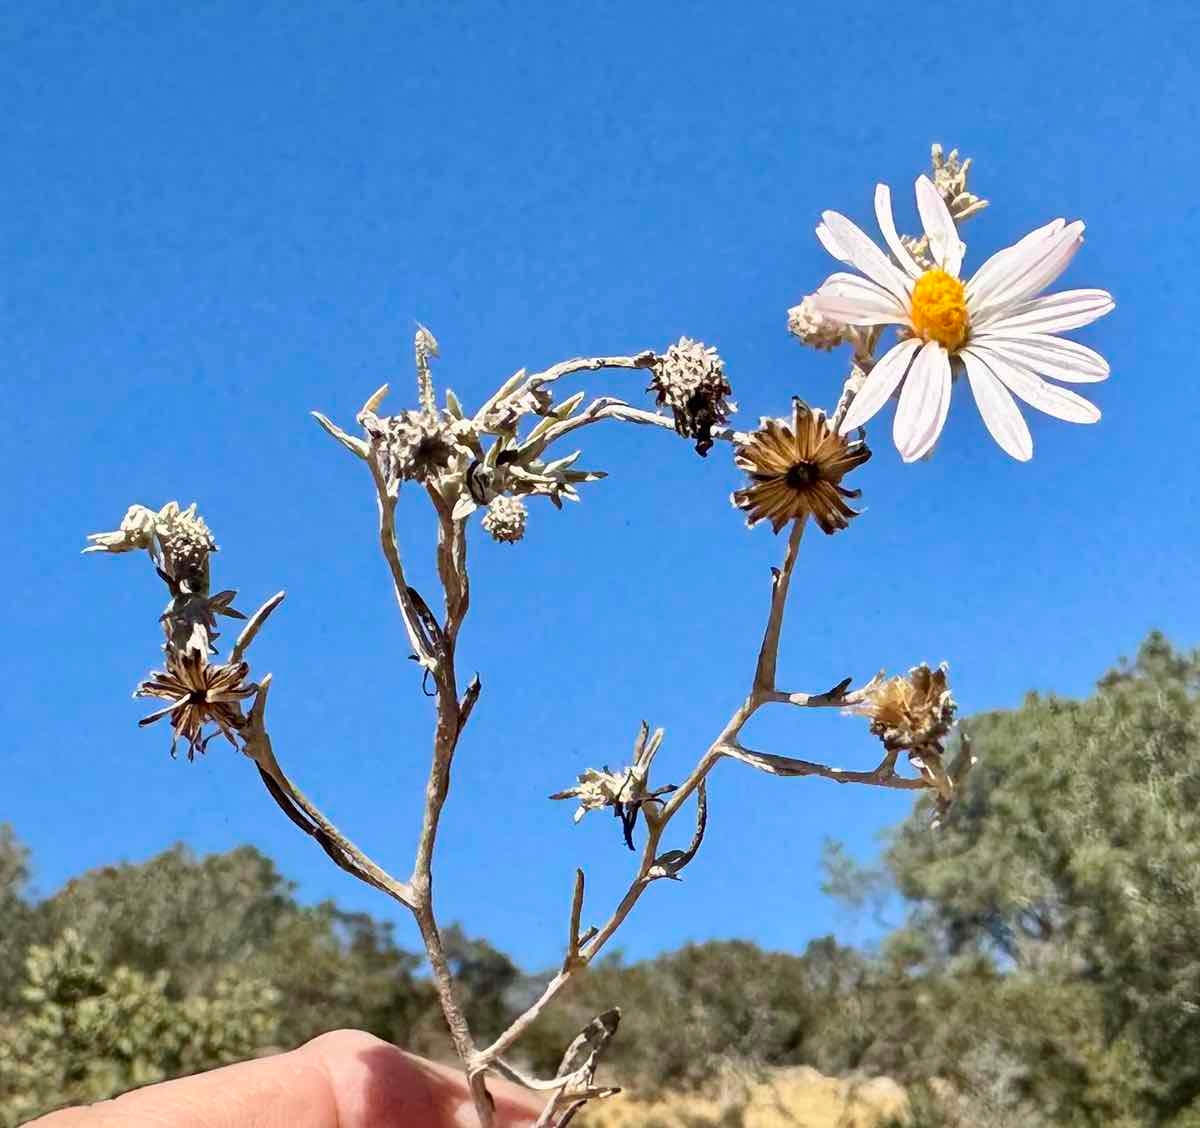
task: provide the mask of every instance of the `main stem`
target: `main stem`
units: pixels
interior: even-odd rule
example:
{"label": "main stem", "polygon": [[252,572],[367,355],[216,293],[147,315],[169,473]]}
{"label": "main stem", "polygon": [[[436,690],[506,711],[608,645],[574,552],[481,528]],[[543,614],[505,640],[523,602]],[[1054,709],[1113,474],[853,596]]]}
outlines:
{"label": "main stem", "polygon": [[450,787],[451,767],[463,723],[463,708],[458,698],[455,658],[457,636],[470,604],[466,565],[466,540],[464,522],[454,520],[450,510],[434,490],[430,490],[439,518],[437,565],[445,602],[445,613],[432,671],[436,684],[436,721],[433,752],[427,784],[424,813],[410,884],[414,898],[413,911],[428,957],[439,1002],[457,1053],[467,1070],[472,1099],[482,1128],[491,1128],[494,1122],[494,1105],[486,1086],[485,1074],[470,1069],[477,1049],[457,995],[434,912],[432,864],[441,815]]}

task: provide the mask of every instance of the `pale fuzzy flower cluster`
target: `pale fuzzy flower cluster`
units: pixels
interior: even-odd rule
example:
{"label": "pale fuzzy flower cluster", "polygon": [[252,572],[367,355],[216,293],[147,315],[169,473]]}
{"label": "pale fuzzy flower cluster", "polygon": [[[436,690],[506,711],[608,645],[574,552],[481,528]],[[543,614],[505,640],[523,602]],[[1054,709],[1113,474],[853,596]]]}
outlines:
{"label": "pale fuzzy flower cluster", "polygon": [[474,454],[469,444],[473,434],[470,424],[456,417],[449,411],[435,410],[407,410],[390,417],[380,417],[368,412],[361,413],[360,419],[375,448],[381,473],[393,492],[402,481],[433,483],[448,475],[463,472]]}
{"label": "pale fuzzy flower cluster", "polygon": [[577,786],[551,796],[552,799],[577,798],[580,804],[573,816],[573,822],[578,823],[588,811],[614,806],[623,801],[629,782],[629,768],[616,773],[608,769],[587,768],[579,774]]}
{"label": "pale fuzzy flower cluster", "polygon": [[829,253],[862,273],[833,273],[815,294],[819,313],[852,326],[897,326],[902,338],[881,357],[842,421],[842,434],[851,432],[871,419],[895,392],[900,391],[893,429],[895,443],[905,461],[920,459],[933,450],[948,416],[953,374],[964,370],[987,429],[1004,450],[1019,461],[1032,457],[1032,438],[1012,395],[1049,415],[1075,423],[1095,423],[1101,413],[1090,401],[1045,379],[1084,384],[1106,379],[1110,366],[1097,352],[1058,335],[1090,323],[1115,308],[1111,295],[1105,290],[1083,289],[1041,294],[1065,270],[1083,242],[1084,223],[1056,219],[991,257],[965,284],[959,277],[965,249],[943,196],[927,176],[916,180],[917,203],[934,266],[927,268],[915,260],[896,231],[889,187],[877,185],[874,209],[891,258],[851,221],[837,212],[825,211],[816,234]]}
{"label": "pale fuzzy flower cluster", "polygon": [[808,295],[797,305],[788,309],[788,331],[805,345],[823,351],[831,350],[841,344],[846,338],[846,325],[822,314],[819,310],[814,295]]}
{"label": "pale fuzzy flower cluster", "polygon": [[656,729],[651,736],[648,724],[643,721],[635,744],[632,764],[618,772],[613,772],[606,767],[602,769],[589,768],[579,775],[576,786],[549,796],[555,800],[578,798],[580,805],[572,818],[577,824],[588,811],[612,807],[626,815],[626,838],[628,843],[632,824],[632,818],[643,805],[674,789],[670,786],[651,791],[648,785],[651,764],[662,742],[664,729]]}
{"label": "pale fuzzy flower cluster", "polygon": [[501,495],[492,499],[482,520],[482,527],[497,541],[503,543],[516,543],[524,537],[527,520],[527,508],[520,498]]}
{"label": "pale fuzzy flower cluster", "polygon": [[957,148],[945,155],[941,144],[934,144],[931,151],[933,170],[933,183],[941,195],[956,223],[961,223],[988,207],[988,201],[969,192],[967,188],[968,176],[972,162],[970,158],[960,160]]}
{"label": "pale fuzzy flower cluster", "polygon": [[686,337],[682,337],[653,364],[651,389],[657,393],[657,404],[669,406],[673,414],[676,431],[682,436],[695,439],[697,452],[703,455],[713,446],[712,432],[714,427],[724,424],[731,413],[738,409],[727,398],[733,391],[725,372],[725,366],[716,349]]}
{"label": "pale fuzzy flower cluster", "polygon": [[195,503],[182,509],[176,501],[170,501],[157,512],[141,505],[130,506],[117,531],[89,535],[87,539],[92,543],[82,551],[118,553],[146,549],[157,566],[186,594],[206,594],[208,589],[208,557],[217,547],[214,537],[202,517],[198,515]]}

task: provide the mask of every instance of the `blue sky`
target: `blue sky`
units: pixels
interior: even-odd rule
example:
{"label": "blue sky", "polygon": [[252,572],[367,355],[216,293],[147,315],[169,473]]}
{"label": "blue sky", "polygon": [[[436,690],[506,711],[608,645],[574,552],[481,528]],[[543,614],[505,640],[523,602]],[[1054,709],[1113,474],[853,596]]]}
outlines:
{"label": "blue sky", "polygon": [[[149,856],[179,839],[204,852],[250,841],[275,857],[303,894],[389,914],[388,904],[335,869],[271,806],[249,762],[217,743],[203,762],[170,761],[166,730],[138,731],[131,688],[157,660],[163,590],[144,559],[80,557],[85,533],[114,527],[130,502],[199,501],[221,544],[213,577],[248,609],[280,587],[290,596],[254,649],[255,671],[274,671],[273,733],[281,761],[342,827],[397,874],[412,860],[431,721],[373,543],[374,501],[367,474],[307,418],[317,407],[348,426],[366,395],[386,379],[408,396],[414,320],[430,325],[443,345],[435,376],[472,406],[519,366],[664,346],[684,332],[720,347],[746,419],[784,412],[793,393],[827,405],[836,398],[844,359],[808,352],[785,334],[785,313],[831,269],[812,231],[822,208],[839,208],[868,225],[874,183],[892,182],[904,227],[916,224],[910,185],[937,139],[976,156],[975,186],[994,206],[967,227],[968,267],[1055,215],[1086,218],[1089,238],[1064,284],[1110,288],[1118,310],[1078,336],[1111,358],[1112,380],[1091,389],[1105,416],[1091,429],[1033,417],[1036,458],[1018,466],[990,442],[964,386],[957,388],[946,436],[931,462],[904,467],[878,427],[875,459],[856,475],[869,510],[846,535],[806,537],[786,629],[780,682],[800,690],[946,658],[964,711],[1015,705],[1030,687],[1078,694],[1155,625],[1188,646],[1200,639],[1195,583],[1197,476],[1189,454],[1195,429],[1199,18],[1192,4],[891,5],[274,3],[8,3],[0,14],[6,170],[0,236],[5,410],[0,419],[0,577],[8,594],[0,813],[33,848],[43,893],[90,865]],[[569,806],[545,801],[586,765],[622,760],[643,717],[667,729],[659,779],[682,776],[745,692],[780,544],[763,527],[747,533],[727,499],[738,480],[724,447],[702,462],[670,434],[616,427],[585,432],[587,461],[612,473],[565,514],[537,506],[520,546],[473,539],[475,602],[461,657],[481,672],[485,690],[458,760],[436,879],[441,911],[535,966],[557,960],[573,867],[589,871],[588,920],[602,917],[633,866],[610,818],[572,825]],[[719,935],[792,949],[831,929],[858,936],[818,889],[820,841],[834,835],[861,854],[909,808],[904,794],[771,779],[728,763],[714,775],[710,837],[684,883],[653,889],[619,938],[630,956]],[[753,722],[755,746],[867,767],[876,751],[860,720],[778,710]],[[418,587],[431,588],[426,515],[406,497],[403,540]],[[616,373],[580,385],[635,394],[639,385]]]}

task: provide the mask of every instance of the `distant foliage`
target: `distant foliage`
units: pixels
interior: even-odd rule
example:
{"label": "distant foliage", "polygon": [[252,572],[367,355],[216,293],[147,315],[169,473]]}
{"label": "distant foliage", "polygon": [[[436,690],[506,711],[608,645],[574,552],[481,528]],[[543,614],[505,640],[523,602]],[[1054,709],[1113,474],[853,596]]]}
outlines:
{"label": "distant foliage", "polygon": [[[819,939],[799,955],[766,951],[744,940],[696,944],[638,963],[599,960],[558,1008],[547,1011],[521,1044],[524,1065],[553,1072],[562,1046],[596,1013],[617,1004],[625,1013],[607,1067],[642,1093],[694,1088],[731,1069],[746,1077],[778,1065],[812,1065],[828,1075],[890,1075],[909,1086],[913,1128],[1200,1128],[1200,654],[1180,654],[1155,634],[1084,701],[1030,696],[1021,708],[968,721],[979,761],[963,797],[938,832],[931,831],[925,802],[896,830],[880,867],[857,867],[844,851],[831,850],[828,889],[864,909],[901,893],[909,915],[871,955]],[[387,924],[330,905],[302,906],[270,860],[249,847],[198,859],[180,846],[140,865],[122,865],[87,873],[41,904],[27,897],[28,853],[7,829],[0,830],[0,1128],[6,1128],[60,1103],[97,1099],[140,1084],[298,1043],[327,1029],[355,1025],[434,1057],[449,1054],[436,1001],[416,956],[398,947]],[[499,1031],[541,989],[546,976],[524,974],[498,949],[451,926],[443,937],[471,1021],[482,1032]]]}
{"label": "distant foliage", "polygon": [[0,1124],[12,1128],[29,1118],[60,1105],[99,1100],[130,1088],[247,1058],[276,1035],[278,993],[265,981],[228,971],[215,981],[210,993],[173,1001],[168,995],[169,973],[161,971],[151,977],[124,966],[106,971],[74,930],[66,930],[51,947],[34,945],[26,956],[22,1008],[16,1021],[0,1030]]}

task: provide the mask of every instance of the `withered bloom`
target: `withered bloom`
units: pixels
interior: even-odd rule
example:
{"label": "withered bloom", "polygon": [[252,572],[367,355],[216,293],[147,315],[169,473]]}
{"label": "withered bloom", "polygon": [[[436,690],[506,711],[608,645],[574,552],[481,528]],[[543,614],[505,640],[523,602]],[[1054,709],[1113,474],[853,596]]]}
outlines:
{"label": "withered bloom", "polygon": [[648,785],[650,765],[663,739],[663,729],[657,729],[651,736],[648,724],[642,722],[635,744],[632,765],[614,773],[606,767],[602,769],[588,768],[578,776],[578,783],[575,787],[550,795],[553,800],[578,799],[580,804],[574,815],[574,821],[579,822],[588,811],[612,808],[614,815],[621,821],[624,838],[629,849],[634,850],[633,833],[638,813],[648,804],[662,804],[661,796],[676,791],[676,785],[668,785],[651,790]]}
{"label": "withered bloom", "polygon": [[843,499],[860,497],[860,491],[844,489],[840,483],[845,474],[872,457],[864,441],[850,440],[835,433],[820,410],[814,410],[796,398],[791,427],[782,420],[763,419],[759,429],[741,438],[734,453],[737,466],[748,473],[752,484],[732,494],[735,506],[746,511],[749,526],[767,519],[776,533],[787,523],[811,515],[826,535],[848,527],[850,518],[859,515]]}
{"label": "withered bloom", "polygon": [[[240,702],[256,693],[256,687],[243,684],[250,667],[244,662],[215,665],[208,664],[204,655],[193,649],[179,657],[169,656],[166,671],[153,671],[149,678],[138,686],[134,697],[158,697],[171,703],[139,721],[139,726],[146,726],[170,715],[173,731],[171,754],[175,756],[178,740],[186,740],[188,747],[188,759],[192,760],[196,752],[204,753],[208,742],[219,733],[236,746],[235,734],[245,722]],[[202,729],[209,723],[216,724],[216,730],[205,736]]]}
{"label": "withered bloom", "polygon": [[911,669],[907,676],[897,676],[868,687],[861,701],[849,707],[848,711],[868,717],[872,733],[878,736],[888,750],[901,749],[918,752],[927,751],[940,753],[943,742],[953,724],[956,707],[948,685],[947,668],[943,665],[934,670],[924,663]]}
{"label": "withered bloom", "polygon": [[656,392],[657,404],[671,407],[676,430],[681,436],[696,439],[696,451],[703,456],[713,446],[712,429],[723,424],[736,406],[725,398],[733,393],[722,361],[715,348],[682,336],[677,344],[671,345],[664,356],[658,357],[652,367],[652,382],[648,390]]}

